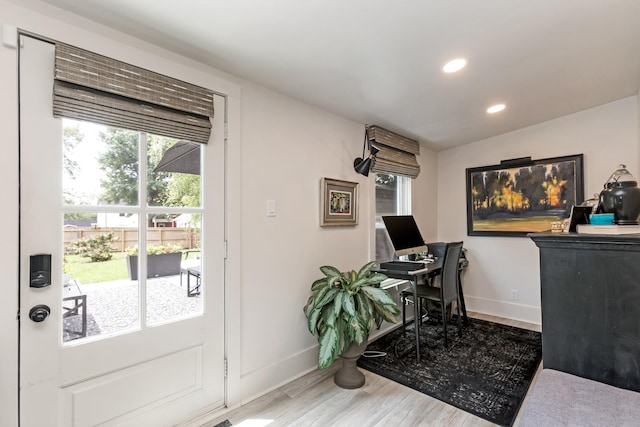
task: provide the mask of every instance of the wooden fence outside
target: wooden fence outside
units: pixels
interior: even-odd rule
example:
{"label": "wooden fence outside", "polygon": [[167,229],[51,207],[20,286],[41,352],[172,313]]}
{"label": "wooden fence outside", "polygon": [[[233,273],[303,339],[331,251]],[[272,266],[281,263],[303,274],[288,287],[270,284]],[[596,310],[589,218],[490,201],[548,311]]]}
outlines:
{"label": "wooden fence outside", "polygon": [[[124,252],[126,248],[138,247],[138,230],[134,228],[109,227],[99,228],[75,228],[66,227],[64,230],[64,245],[65,251],[70,247],[72,243],[80,239],[85,239],[100,235],[112,233],[115,236],[112,245],[113,250],[117,252]],[[165,228],[147,228],[147,246],[178,246],[183,249],[193,249],[199,247],[199,230],[191,228]]]}

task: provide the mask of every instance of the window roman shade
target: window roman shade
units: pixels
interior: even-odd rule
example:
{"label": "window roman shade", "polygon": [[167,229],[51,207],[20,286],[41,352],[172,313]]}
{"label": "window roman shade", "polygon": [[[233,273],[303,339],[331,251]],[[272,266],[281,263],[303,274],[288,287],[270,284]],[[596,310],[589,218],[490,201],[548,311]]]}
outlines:
{"label": "window roman shade", "polygon": [[75,47],[64,44],[57,44],[56,48],[53,111],[54,117],[64,117],[92,122],[202,143],[208,143],[211,131],[211,122],[209,118],[213,116],[213,91],[178,80]]}
{"label": "window roman shade", "polygon": [[370,143],[380,150],[376,156],[371,171],[378,173],[382,173],[407,176],[412,178],[416,178],[421,170],[416,158],[419,153],[419,143],[415,141],[380,127],[376,126],[370,126],[367,132]]}

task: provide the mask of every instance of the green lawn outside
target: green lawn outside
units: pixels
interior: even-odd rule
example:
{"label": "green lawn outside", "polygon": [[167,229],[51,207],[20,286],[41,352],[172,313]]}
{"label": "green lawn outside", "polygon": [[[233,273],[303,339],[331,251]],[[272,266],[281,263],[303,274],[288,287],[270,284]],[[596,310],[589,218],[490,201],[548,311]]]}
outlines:
{"label": "green lawn outside", "polygon": [[76,255],[66,255],[66,272],[71,274],[72,279],[78,280],[82,284],[96,283],[100,282],[120,280],[128,278],[128,272],[125,258],[127,254],[120,252],[113,254],[112,260],[103,262],[96,262],[92,263],[89,258]]}
{"label": "green lawn outside", "polygon": [[[65,255],[66,264],[65,267],[65,272],[71,274],[71,278],[77,280],[82,284],[86,284],[128,279],[129,275],[127,267],[126,257],[126,253],[122,252],[115,252],[113,256],[112,260],[103,262],[91,262],[90,258],[77,255]],[[187,259],[199,259],[201,253],[199,249],[185,251],[189,253]]]}

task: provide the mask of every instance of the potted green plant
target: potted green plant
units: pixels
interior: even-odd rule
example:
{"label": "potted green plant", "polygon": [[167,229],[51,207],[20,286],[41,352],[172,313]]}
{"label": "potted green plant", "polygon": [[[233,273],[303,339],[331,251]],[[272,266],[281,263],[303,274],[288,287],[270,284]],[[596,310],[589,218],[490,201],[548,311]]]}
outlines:
{"label": "potted green plant", "polygon": [[357,360],[365,349],[369,335],[374,326],[379,328],[383,321],[395,323],[400,312],[396,303],[387,291],[380,288],[380,282],[387,278],[384,274],[371,272],[375,262],[368,262],[359,271],[341,272],[333,266],[325,266],[319,267],[325,277],[315,280],[311,287],[312,294],[304,307],[309,331],[318,338],[319,346],[318,367],[322,369],[330,366],[339,355],[343,360],[343,367],[337,371],[334,377],[336,384],[344,388],[356,388],[364,385],[364,376],[356,367]]}

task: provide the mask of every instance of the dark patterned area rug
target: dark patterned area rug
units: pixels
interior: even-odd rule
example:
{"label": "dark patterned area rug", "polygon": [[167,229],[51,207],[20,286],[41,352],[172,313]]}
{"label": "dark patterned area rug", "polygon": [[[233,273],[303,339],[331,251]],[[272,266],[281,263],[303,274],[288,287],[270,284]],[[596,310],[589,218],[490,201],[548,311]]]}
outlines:
{"label": "dark patterned area rug", "polygon": [[385,357],[360,357],[358,366],[416,390],[492,422],[504,426],[512,426],[541,359],[541,333],[475,319],[469,319],[469,326],[463,326],[462,338],[458,336],[454,318],[449,327],[449,346],[445,349],[442,323],[426,320],[420,328],[421,344],[421,364],[416,364],[414,325],[410,324],[404,332],[401,327],[369,344],[366,351],[385,352]]}

